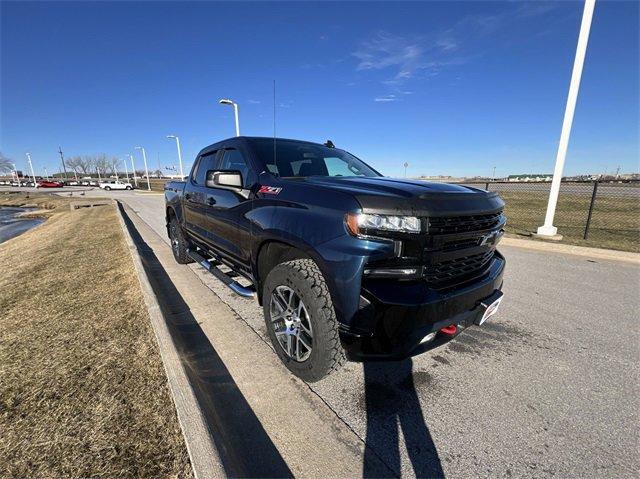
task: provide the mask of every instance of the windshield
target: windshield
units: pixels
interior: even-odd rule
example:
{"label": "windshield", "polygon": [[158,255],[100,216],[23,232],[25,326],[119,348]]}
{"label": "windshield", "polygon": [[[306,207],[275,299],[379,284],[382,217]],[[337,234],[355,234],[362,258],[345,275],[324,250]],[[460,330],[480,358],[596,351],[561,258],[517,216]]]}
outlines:
{"label": "windshield", "polygon": [[306,177],[310,176],[351,177],[355,176],[374,177],[381,175],[354,156],[342,150],[309,143],[278,139],[276,143],[275,160],[274,162],[274,139],[263,138],[251,140],[258,158],[264,163],[266,170],[277,176],[284,177]]}

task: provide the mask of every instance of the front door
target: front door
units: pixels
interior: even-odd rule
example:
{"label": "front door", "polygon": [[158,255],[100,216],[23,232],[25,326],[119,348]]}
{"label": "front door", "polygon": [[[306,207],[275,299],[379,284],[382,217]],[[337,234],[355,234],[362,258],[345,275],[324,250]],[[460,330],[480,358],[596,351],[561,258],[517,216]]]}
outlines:
{"label": "front door", "polygon": [[243,184],[243,189],[224,187],[208,188],[213,201],[207,207],[207,215],[208,229],[214,237],[212,239],[214,244],[218,245],[236,261],[245,266],[249,266],[250,250],[250,237],[251,231],[250,224],[245,215],[250,208],[252,195],[250,191],[252,186],[256,183],[256,176],[249,167],[242,152],[238,149],[228,148],[221,153],[216,170],[221,171],[238,171],[242,174]]}

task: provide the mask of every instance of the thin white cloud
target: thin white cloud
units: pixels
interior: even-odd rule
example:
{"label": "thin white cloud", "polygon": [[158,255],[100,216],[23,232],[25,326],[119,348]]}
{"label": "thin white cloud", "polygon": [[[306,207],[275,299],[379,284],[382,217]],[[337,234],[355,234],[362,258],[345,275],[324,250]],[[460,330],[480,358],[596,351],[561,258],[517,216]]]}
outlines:
{"label": "thin white cloud", "polygon": [[253,104],[261,104],[261,101],[260,100],[250,99],[246,101],[248,102],[246,103]]}
{"label": "thin white cloud", "polygon": [[472,59],[480,56],[482,52],[470,52],[471,48],[478,39],[496,32],[515,20],[526,21],[535,16],[543,15],[556,8],[556,4],[551,2],[529,2],[510,7],[496,14],[478,14],[465,16],[449,27],[429,35],[419,36],[397,35],[384,31],[379,31],[366,40],[362,41],[352,55],[357,61],[355,70],[360,72],[373,71],[389,71],[390,76],[380,82],[398,92],[402,85],[414,78],[428,78],[438,75],[443,68],[465,64]]}
{"label": "thin white cloud", "polygon": [[388,95],[378,96],[373,99],[374,102],[393,102],[398,101],[398,97],[395,95],[392,94]]}

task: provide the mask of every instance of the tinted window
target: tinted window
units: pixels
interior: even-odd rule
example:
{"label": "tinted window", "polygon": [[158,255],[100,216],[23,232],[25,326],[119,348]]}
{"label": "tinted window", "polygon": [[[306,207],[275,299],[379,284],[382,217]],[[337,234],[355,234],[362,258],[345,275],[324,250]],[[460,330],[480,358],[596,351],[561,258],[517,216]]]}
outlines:
{"label": "tinted window", "polygon": [[258,159],[264,163],[264,168],[273,174],[284,177],[327,176],[381,176],[359,159],[345,151],[311,143],[283,140],[276,140],[276,153],[274,159],[274,141],[270,139],[253,139],[252,143]]}
{"label": "tinted window", "polygon": [[215,166],[217,151],[216,151],[200,157],[198,164],[194,170],[193,176],[193,180],[196,184],[204,186],[206,179],[206,172],[210,170],[214,170]]}
{"label": "tinted window", "polygon": [[235,149],[228,149],[230,150],[225,150],[223,158],[220,165],[219,170],[232,170],[239,171],[242,175],[244,187],[249,187],[251,181],[249,177],[250,175],[250,170],[241,152]]}

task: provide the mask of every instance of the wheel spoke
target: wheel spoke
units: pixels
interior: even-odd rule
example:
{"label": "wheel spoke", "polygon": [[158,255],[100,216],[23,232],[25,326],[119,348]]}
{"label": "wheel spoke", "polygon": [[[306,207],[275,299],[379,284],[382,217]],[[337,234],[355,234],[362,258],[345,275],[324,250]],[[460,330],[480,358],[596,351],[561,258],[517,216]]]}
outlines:
{"label": "wheel spoke", "polygon": [[301,334],[302,333],[298,333],[298,341],[302,343],[305,348],[310,352],[311,351],[311,347],[310,345],[306,343]]}
{"label": "wheel spoke", "polygon": [[301,360],[300,355],[300,334],[299,331],[296,335],[296,358],[299,362]]}
{"label": "wheel spoke", "polygon": [[284,313],[287,310],[286,301],[282,294],[278,289],[274,292],[277,293],[272,295],[272,304],[275,303],[278,307],[280,310],[280,314]]}
{"label": "wheel spoke", "polygon": [[292,351],[292,336],[291,334],[287,334],[287,352],[291,358],[293,356]]}

